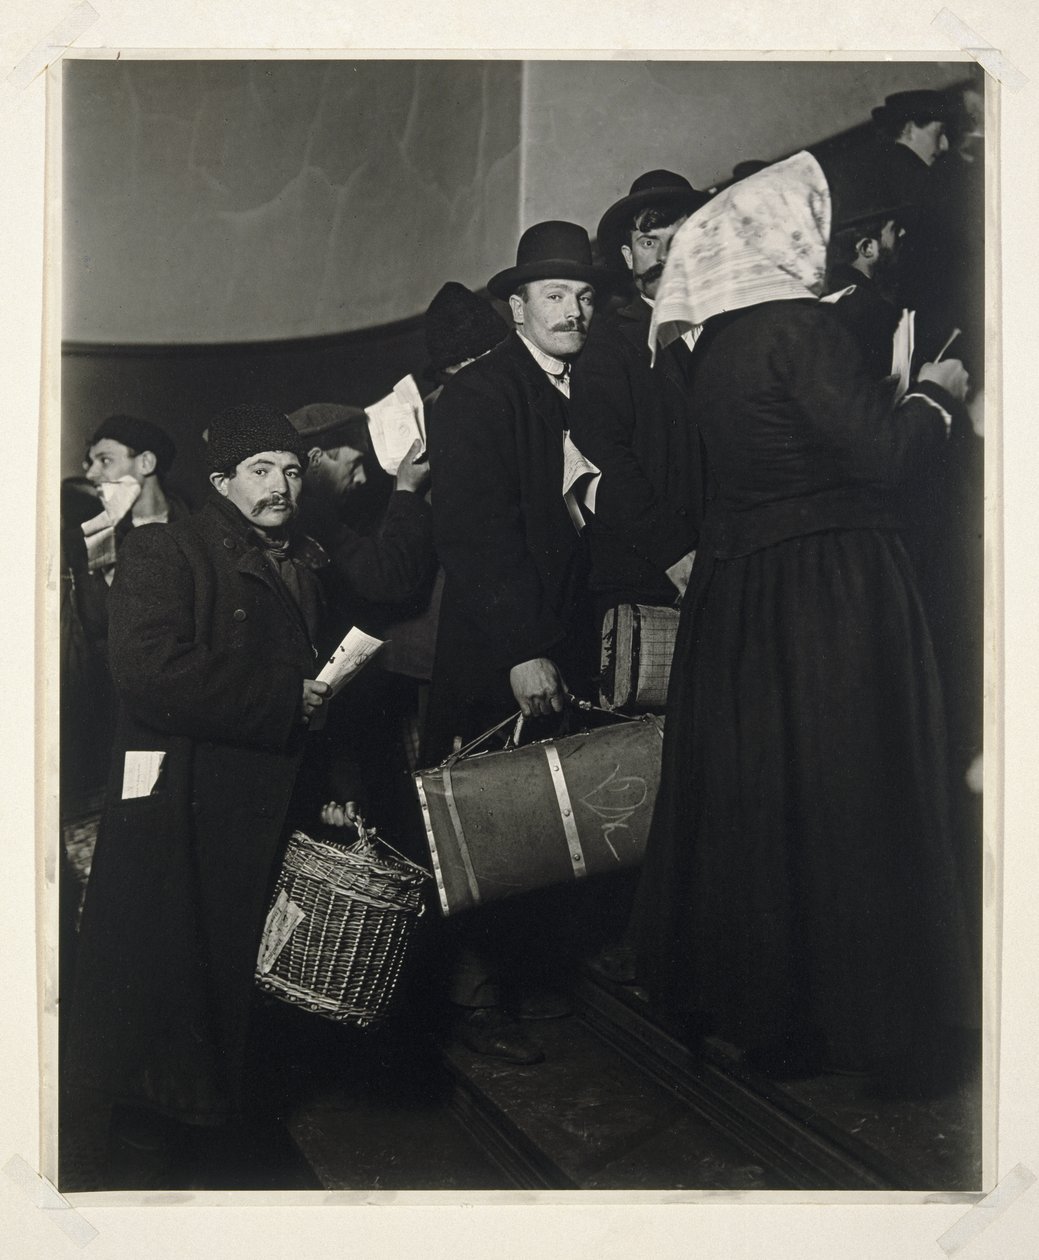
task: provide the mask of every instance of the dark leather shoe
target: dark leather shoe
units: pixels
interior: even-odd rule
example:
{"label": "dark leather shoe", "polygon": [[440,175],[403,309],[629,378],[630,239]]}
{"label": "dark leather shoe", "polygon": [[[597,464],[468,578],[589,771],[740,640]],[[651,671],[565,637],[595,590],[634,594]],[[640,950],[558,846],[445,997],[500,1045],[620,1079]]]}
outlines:
{"label": "dark leather shoe", "polygon": [[532,989],[517,993],[510,1004],[511,1011],[520,1020],[529,1021],[548,1020],[564,1018],[574,1013],[573,1001],[566,993],[553,989]]}
{"label": "dark leather shoe", "polygon": [[522,1065],[536,1064],[544,1060],[544,1052],[529,1040],[521,1026],[503,1010],[497,1007],[467,1009],[457,1016],[454,1023],[454,1033],[457,1039],[475,1053]]}

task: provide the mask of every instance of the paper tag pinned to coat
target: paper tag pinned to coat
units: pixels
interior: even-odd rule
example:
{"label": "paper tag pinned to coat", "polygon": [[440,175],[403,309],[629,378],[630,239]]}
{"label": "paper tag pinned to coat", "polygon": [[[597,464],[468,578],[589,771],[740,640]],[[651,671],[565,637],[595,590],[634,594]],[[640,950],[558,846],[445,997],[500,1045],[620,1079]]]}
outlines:
{"label": "paper tag pinned to coat", "polygon": [[283,889],[278,895],[267,916],[257,961],[258,972],[265,975],[269,973],[288,942],[295,928],[306,916],[304,911],[289,898],[287,891]]}
{"label": "paper tag pinned to coat", "polygon": [[165,751],[158,750],[128,751],[124,754],[124,768],[121,800],[128,800],[150,796],[156,785],[166,755]]}
{"label": "paper tag pinned to coat", "polygon": [[594,512],[598,486],[601,479],[601,471],[578,448],[567,433],[564,438],[563,457],[563,474],[562,493],[572,520],[579,531],[583,528],[585,523],[577,504],[578,498],[590,511]]}

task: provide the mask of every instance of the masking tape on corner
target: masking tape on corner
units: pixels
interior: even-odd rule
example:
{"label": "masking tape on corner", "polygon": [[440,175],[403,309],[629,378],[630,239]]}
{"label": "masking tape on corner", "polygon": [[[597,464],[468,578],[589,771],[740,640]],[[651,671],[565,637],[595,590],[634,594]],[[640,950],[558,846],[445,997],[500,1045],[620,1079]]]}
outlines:
{"label": "masking tape on corner", "polygon": [[1022,1164],[1017,1164],[996,1186],[992,1191],[978,1202],[937,1240],[938,1244],[947,1255],[951,1256],[972,1241],[1037,1181],[1036,1175]]}
{"label": "masking tape on corner", "polygon": [[949,40],[971,56],[993,77],[1010,90],[1018,91],[1029,83],[1028,77],[1004,56],[1002,52],[986,41],[976,32],[964,23],[949,8],[942,8],[932,21],[932,25],[942,31]]}
{"label": "masking tape on corner", "polygon": [[54,1223],[79,1247],[87,1246],[98,1235],[98,1231],[72,1207],[51,1183],[31,1168],[21,1156],[13,1155],[4,1166],[3,1171],[14,1184],[21,1188],[38,1209],[49,1214]]}
{"label": "masking tape on corner", "polygon": [[18,88],[25,88],[70,46],[100,19],[100,15],[87,0],[83,0],[71,13],[48,34],[46,38],[24,57],[18,63],[7,76],[7,82]]}

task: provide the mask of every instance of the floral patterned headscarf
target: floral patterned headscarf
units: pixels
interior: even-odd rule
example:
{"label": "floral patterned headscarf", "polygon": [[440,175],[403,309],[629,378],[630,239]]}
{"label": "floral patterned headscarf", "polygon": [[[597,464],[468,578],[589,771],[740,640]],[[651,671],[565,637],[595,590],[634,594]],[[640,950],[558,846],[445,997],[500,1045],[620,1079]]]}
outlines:
{"label": "floral patterned headscarf", "polygon": [[831,195],[822,169],[814,156],[804,151],[728,187],[691,216],[675,234],[655,301],[649,337],[651,351],[691,331],[695,339],[709,317],[768,301],[819,297],[823,291],[831,215]]}

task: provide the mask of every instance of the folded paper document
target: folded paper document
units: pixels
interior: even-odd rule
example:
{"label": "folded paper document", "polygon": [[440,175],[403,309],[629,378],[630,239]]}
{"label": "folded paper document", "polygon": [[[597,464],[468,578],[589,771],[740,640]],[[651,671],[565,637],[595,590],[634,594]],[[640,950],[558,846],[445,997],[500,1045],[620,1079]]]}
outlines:
{"label": "folded paper document", "polygon": [[409,374],[395,385],[392,393],[365,409],[367,415],[372,445],[380,464],[387,473],[395,475],[404,456],[415,440],[420,439],[425,447],[426,437],[422,396],[413,378]]}

